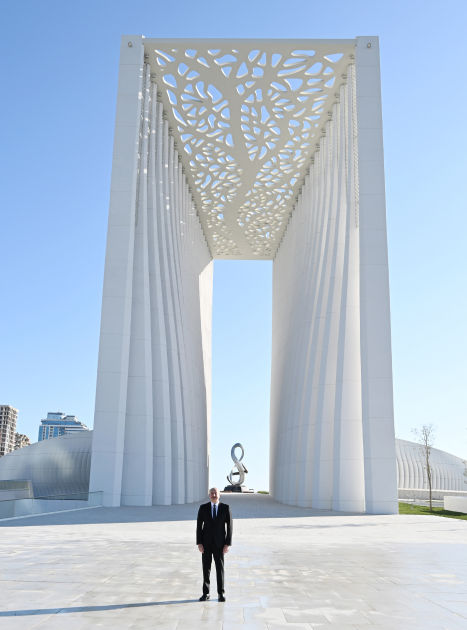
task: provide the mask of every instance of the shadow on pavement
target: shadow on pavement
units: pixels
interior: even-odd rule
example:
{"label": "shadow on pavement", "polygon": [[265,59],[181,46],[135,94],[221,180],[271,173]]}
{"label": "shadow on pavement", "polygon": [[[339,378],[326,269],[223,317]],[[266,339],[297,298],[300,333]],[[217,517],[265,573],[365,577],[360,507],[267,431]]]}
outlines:
{"label": "shadow on pavement", "polygon": [[[207,501],[181,505],[140,507],[124,506],[113,508],[99,508],[40,515],[16,520],[0,521],[0,527],[26,527],[58,525],[73,525],[127,523],[142,523],[180,521],[196,521],[199,506]],[[249,495],[221,494],[221,502],[230,504],[235,519],[268,519],[301,518],[351,516],[367,517],[363,514],[344,512],[337,512],[292,506],[277,502],[268,495],[253,494]]]}
{"label": "shadow on pavement", "polygon": [[0,611],[0,618],[4,617],[23,616],[60,614],[66,614],[84,612],[97,612],[131,608],[138,608],[156,606],[162,606],[178,604],[185,604],[198,602],[198,599],[187,599],[187,600],[152,602],[146,602],[127,604],[113,604],[98,606],[87,606],[64,608],[37,609],[10,611]]}

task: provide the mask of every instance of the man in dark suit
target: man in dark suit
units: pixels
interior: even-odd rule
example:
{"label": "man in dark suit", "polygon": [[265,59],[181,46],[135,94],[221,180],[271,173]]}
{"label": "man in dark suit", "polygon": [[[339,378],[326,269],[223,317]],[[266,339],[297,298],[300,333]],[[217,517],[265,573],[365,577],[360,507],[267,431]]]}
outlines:
{"label": "man in dark suit", "polygon": [[217,580],[218,602],[225,602],[224,585],[224,554],[228,553],[229,548],[232,544],[233,521],[230,508],[227,504],[219,502],[220,494],[218,488],[213,488],[209,491],[211,501],[200,506],[197,521],[197,546],[202,555],[203,577],[203,594],[199,601],[206,601],[210,599],[210,575],[213,555],[216,568]]}

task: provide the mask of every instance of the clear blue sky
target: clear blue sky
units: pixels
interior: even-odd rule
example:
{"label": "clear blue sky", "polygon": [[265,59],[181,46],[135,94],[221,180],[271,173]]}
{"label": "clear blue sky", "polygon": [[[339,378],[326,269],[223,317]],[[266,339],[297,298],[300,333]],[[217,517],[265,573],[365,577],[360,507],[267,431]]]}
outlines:
{"label": "clear blue sky", "polygon": [[[7,0],[1,3],[1,141],[0,402],[19,408],[18,430],[36,440],[39,422],[48,411],[60,409],[92,426],[120,35],[138,33],[151,37],[346,38],[362,35],[380,35],[393,333],[396,434],[409,440],[411,428],[430,421],[439,426],[436,446],[467,458],[466,349],[466,200],[465,45],[466,1],[307,1],[165,2],[99,1],[66,2]],[[230,448],[234,441],[244,442],[249,484],[257,489],[268,487],[268,436],[271,306],[271,262],[216,262],[214,292],[212,482],[222,484],[231,467]]]}

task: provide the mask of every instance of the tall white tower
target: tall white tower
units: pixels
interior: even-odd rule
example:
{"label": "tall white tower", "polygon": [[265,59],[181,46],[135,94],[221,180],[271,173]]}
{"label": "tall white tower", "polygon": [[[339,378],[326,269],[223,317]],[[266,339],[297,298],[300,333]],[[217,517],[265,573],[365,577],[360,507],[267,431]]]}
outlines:
{"label": "tall white tower", "polygon": [[103,490],[105,505],[143,505],[193,502],[204,497],[208,488],[211,367],[212,259],[273,260],[273,322],[271,400],[271,492],[276,500],[300,506],[377,513],[397,513],[396,460],[394,438],[391,347],[380,76],[378,37],[360,37],[348,40],[165,40],[122,36],[101,328],[90,490]]}

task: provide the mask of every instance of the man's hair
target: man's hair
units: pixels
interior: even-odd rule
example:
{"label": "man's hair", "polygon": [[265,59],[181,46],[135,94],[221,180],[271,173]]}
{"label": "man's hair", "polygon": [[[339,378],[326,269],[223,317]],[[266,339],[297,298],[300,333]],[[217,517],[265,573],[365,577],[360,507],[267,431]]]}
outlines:
{"label": "man's hair", "polygon": [[209,490],[209,494],[211,494],[212,491],[217,490],[219,493],[219,489],[216,487],[214,487]]}

